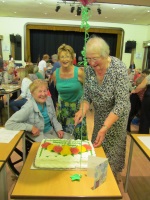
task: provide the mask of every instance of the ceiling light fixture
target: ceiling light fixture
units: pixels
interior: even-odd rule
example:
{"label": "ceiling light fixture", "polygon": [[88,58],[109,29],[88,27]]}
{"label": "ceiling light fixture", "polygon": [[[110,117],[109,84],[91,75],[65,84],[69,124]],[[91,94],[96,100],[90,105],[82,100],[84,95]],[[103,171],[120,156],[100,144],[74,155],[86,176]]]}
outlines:
{"label": "ceiling light fixture", "polygon": [[71,8],[70,12],[73,13],[75,9],[75,6],[71,6]]}
{"label": "ceiling light fixture", "polygon": [[81,7],[79,5],[77,8],[77,16],[80,16],[81,14]]}
{"label": "ceiling light fixture", "polygon": [[61,6],[59,5],[57,5],[55,11],[58,12],[60,10]]}
{"label": "ceiling light fixture", "polygon": [[101,13],[101,9],[99,8],[97,8],[97,11],[100,16]]}

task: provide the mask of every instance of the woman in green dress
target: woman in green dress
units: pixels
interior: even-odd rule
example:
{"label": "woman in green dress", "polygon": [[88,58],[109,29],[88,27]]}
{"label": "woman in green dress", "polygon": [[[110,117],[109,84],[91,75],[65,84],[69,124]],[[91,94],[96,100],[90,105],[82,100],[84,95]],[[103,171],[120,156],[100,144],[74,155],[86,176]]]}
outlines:
{"label": "woman in green dress", "polygon": [[58,121],[62,124],[63,128],[63,130],[69,133],[74,135],[75,139],[83,139],[83,140],[87,139],[86,118],[74,128],[74,120],[75,114],[79,109],[80,101],[82,97],[83,93],[84,69],[83,71],[83,69],[73,65],[74,55],[74,51],[72,47],[68,45],[64,44],[62,44],[58,49],[58,58],[61,65],[61,67],[56,69],[56,70],[53,75],[53,79],[57,89],[58,93],[58,98],[57,115]]}

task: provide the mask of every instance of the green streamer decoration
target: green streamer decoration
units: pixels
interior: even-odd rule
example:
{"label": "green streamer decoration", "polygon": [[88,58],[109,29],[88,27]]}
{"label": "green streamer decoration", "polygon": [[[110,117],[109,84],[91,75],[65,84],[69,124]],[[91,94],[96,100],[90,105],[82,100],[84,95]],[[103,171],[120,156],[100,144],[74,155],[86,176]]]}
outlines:
{"label": "green streamer decoration", "polygon": [[82,4],[81,10],[81,14],[82,18],[80,28],[83,29],[84,29],[84,35],[85,33],[84,40],[84,46],[82,51],[81,52],[81,53],[83,57],[83,61],[82,61],[77,64],[82,65],[85,67],[87,66],[86,53],[86,46],[85,48],[86,43],[89,38],[89,35],[88,30],[90,29],[90,25],[89,25],[88,21],[91,15],[89,8],[87,6],[83,6]]}
{"label": "green streamer decoration", "polygon": [[[80,28],[83,29],[84,29],[85,36],[84,37],[84,46],[82,51],[81,52],[81,53],[83,57],[83,61],[79,62],[78,61],[78,65],[83,65],[85,67],[87,66],[86,53],[86,43],[89,38],[89,35],[88,30],[90,29],[90,25],[89,25],[88,21],[91,16],[91,14],[90,10],[86,5],[90,4],[91,3],[95,2],[95,0],[80,0],[80,1],[82,4],[81,10],[81,14],[82,18]],[[81,174],[75,174],[69,177],[72,179],[70,180],[75,181],[81,181],[79,180],[83,177],[82,176]],[[82,147],[82,128],[81,130],[81,149]],[[82,156],[80,156],[80,170],[81,168],[81,162]]]}

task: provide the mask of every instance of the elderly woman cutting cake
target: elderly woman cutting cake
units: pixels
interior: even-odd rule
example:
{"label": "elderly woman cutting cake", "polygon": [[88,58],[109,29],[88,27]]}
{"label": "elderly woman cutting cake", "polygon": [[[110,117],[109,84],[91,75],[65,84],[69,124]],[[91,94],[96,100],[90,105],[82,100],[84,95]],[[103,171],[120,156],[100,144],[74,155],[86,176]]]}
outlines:
{"label": "elderly woman cutting cake", "polygon": [[89,64],[86,68],[85,73],[85,82],[83,100],[80,107],[79,111],[75,115],[75,124],[80,123],[90,107],[90,103],[93,102],[94,112],[94,127],[92,137],[92,142],[94,147],[102,146],[108,158],[110,165],[115,176],[118,177],[118,173],[122,171],[125,163],[126,141],[127,134],[126,129],[129,111],[130,110],[129,93],[129,81],[125,64],[117,58],[110,56],[110,50],[108,44],[101,38],[97,36],[93,36],[87,41],[86,46],[86,57]]}
{"label": "elderly woman cutting cake", "polygon": [[43,80],[37,79],[32,82],[29,87],[31,92],[32,98],[26,102],[22,108],[11,116],[8,120],[5,125],[6,129],[15,130],[23,130],[27,131],[29,137],[35,141],[40,141],[45,138],[67,138],[67,133],[62,132],[62,127],[60,123],[58,121],[55,114],[55,111],[51,97],[48,96],[48,87],[47,82]]}

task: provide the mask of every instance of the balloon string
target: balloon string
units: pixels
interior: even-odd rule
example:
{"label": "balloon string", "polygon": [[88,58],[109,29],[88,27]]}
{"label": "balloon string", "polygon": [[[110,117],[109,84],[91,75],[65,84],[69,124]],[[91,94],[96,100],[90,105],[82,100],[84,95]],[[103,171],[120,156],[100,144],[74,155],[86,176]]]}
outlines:
{"label": "balloon string", "polygon": [[[78,63],[79,67],[81,65],[85,67],[87,66],[86,53],[86,43],[89,38],[89,35],[88,30],[90,29],[90,25],[89,25],[88,21],[91,15],[89,8],[85,6],[83,6],[82,5],[81,10],[82,19],[80,27],[82,29],[84,29],[84,42],[83,51],[82,49],[81,53],[83,57],[83,61],[82,61]],[[81,127],[81,129],[81,153],[82,151],[82,133],[83,131]],[[81,170],[82,154],[80,154],[80,170]],[[83,113],[83,108],[82,110],[82,115]]]}

